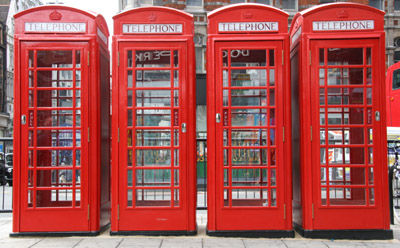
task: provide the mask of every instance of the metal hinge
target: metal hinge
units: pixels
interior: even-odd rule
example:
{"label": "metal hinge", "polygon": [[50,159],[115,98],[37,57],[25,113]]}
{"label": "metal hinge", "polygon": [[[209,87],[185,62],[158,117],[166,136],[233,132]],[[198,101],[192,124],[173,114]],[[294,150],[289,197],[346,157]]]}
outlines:
{"label": "metal hinge", "polygon": [[120,129],[118,127],[118,144],[120,141]]}
{"label": "metal hinge", "polygon": [[284,220],[286,220],[286,204],[284,204]]}
{"label": "metal hinge", "polygon": [[312,142],[313,140],[313,128],[314,127],[310,126],[310,133],[311,131],[310,136]]}
{"label": "metal hinge", "polygon": [[88,212],[87,219],[90,220],[90,204],[88,204]]}
{"label": "metal hinge", "polygon": [[90,128],[88,128],[88,142],[90,142]]}
{"label": "metal hinge", "polygon": [[282,65],[284,65],[284,50],[282,50]]}
{"label": "metal hinge", "polygon": [[311,65],[311,49],[309,52],[309,65]]}
{"label": "metal hinge", "polygon": [[314,219],[314,204],[312,202],[312,219]]}
{"label": "metal hinge", "polygon": [[283,128],[283,142],[285,142],[285,127],[281,127]]}
{"label": "metal hinge", "polygon": [[88,51],[88,57],[87,55],[88,61],[88,66],[90,66],[90,51]]}
{"label": "metal hinge", "polygon": [[118,59],[117,64],[118,62],[118,68],[120,65],[120,52],[118,52]]}
{"label": "metal hinge", "polygon": [[117,211],[118,209],[117,213],[118,211],[118,216],[117,217],[119,221],[120,217],[120,205],[118,203],[118,207]]}

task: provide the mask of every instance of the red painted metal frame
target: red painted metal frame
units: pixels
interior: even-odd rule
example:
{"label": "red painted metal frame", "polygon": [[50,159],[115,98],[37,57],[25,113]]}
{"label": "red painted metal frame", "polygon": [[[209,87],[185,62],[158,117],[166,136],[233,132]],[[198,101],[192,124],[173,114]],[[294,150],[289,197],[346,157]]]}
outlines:
{"label": "red painted metal frame", "polygon": [[[292,22],[290,33],[291,39],[291,59],[298,58],[298,67],[292,76],[298,74],[298,78],[292,78],[292,89],[295,83],[299,90],[291,96],[299,99],[299,123],[300,139],[296,147],[299,149],[298,162],[293,166],[299,168],[299,174],[294,178],[295,186],[300,187],[299,191],[294,191],[294,224],[304,230],[346,230],[375,229],[386,230],[390,229],[389,220],[389,201],[387,188],[388,182],[386,156],[386,123],[384,75],[385,67],[385,38],[383,18],[384,12],[368,6],[349,3],[336,3],[317,6],[296,14]],[[325,211],[330,211],[330,219],[317,219],[320,209],[319,202],[321,183],[319,161],[319,147],[320,141],[319,116],[313,115],[319,106],[319,83],[315,79],[318,55],[315,45],[326,47],[355,47],[357,42],[363,47],[373,47],[373,59],[376,64],[374,77],[376,88],[373,103],[373,112],[380,111],[381,117],[379,122],[374,120],[375,129],[373,134],[374,142],[375,184],[375,193],[382,195],[376,198],[376,207],[369,207],[369,211],[364,211],[363,207],[339,207],[325,208]],[[371,20],[375,22],[374,30],[362,31],[312,31],[312,21],[350,21],[352,20]],[[371,222],[365,222],[372,217]]]}
{"label": "red painted metal frame", "polygon": [[[26,10],[15,15],[15,52],[14,56],[15,72],[15,78],[14,91],[15,95],[14,142],[14,191],[13,203],[14,207],[13,218],[13,235],[39,235],[43,233],[77,233],[94,235],[109,224],[110,212],[109,188],[101,188],[102,184],[106,183],[110,176],[109,161],[100,161],[100,152],[109,152],[108,143],[101,140],[101,134],[108,129],[99,119],[104,118],[108,123],[109,115],[109,104],[108,99],[101,99],[101,89],[109,91],[109,77],[101,82],[100,67],[100,56],[102,55],[108,68],[109,62],[108,39],[109,34],[105,19],[100,15],[65,6],[44,6]],[[60,218],[70,218],[68,211],[61,208],[55,209],[42,209],[36,212],[46,221],[38,221],[31,223],[29,228],[22,225],[26,206],[27,195],[23,195],[27,184],[22,176],[24,173],[21,169],[21,163],[27,155],[22,153],[22,145],[27,143],[27,137],[23,135],[20,122],[22,113],[27,110],[21,108],[26,97],[21,95],[28,85],[22,85],[25,70],[23,60],[26,53],[25,48],[51,50],[79,47],[85,52],[81,55],[82,60],[81,72],[86,78],[87,85],[82,87],[82,95],[86,97],[86,103],[82,103],[82,108],[86,108],[87,115],[81,117],[82,124],[86,123],[87,132],[82,125],[82,134],[87,136],[81,138],[82,148],[87,150],[85,156],[89,162],[86,166],[86,173],[82,179],[87,185],[85,193],[88,199],[82,199],[86,204],[81,206],[83,219],[71,226],[64,226]],[[68,33],[42,32],[29,33],[24,30],[25,22],[58,23],[80,22],[86,24],[86,33]],[[107,141],[110,135],[105,134]],[[108,85],[104,87],[101,83]]]}
{"label": "red painted metal frame", "polygon": [[[194,25],[192,15],[175,9],[164,7],[145,7],[131,10],[114,16],[113,59],[112,97],[113,101],[112,131],[113,137],[122,137],[118,139],[113,139],[112,146],[113,153],[112,184],[112,202],[111,233],[130,233],[157,234],[164,233],[194,234],[196,230],[196,131],[195,57],[193,38]],[[179,50],[179,74],[180,82],[185,82],[179,86],[180,96],[179,108],[171,106],[167,109],[179,109],[179,126],[171,119],[171,127],[162,127],[158,129],[175,129],[180,131],[179,148],[186,153],[179,156],[186,159],[180,161],[180,196],[181,205],[177,207],[135,207],[135,193],[133,199],[132,207],[127,207],[126,201],[127,197],[125,190],[127,183],[126,159],[124,155],[127,148],[126,130],[121,130],[126,128],[126,101],[127,97],[126,86],[126,69],[133,70],[137,67],[125,68],[127,59],[126,50],[132,50],[135,57],[135,50]],[[122,28],[123,24],[182,24],[182,32],[174,34],[152,33],[128,34],[124,33]],[[182,122],[187,124],[187,132],[182,134],[181,127]],[[148,167],[152,169],[167,169],[171,167]],[[133,159],[133,170],[139,168],[134,166],[135,160]],[[137,68],[143,70],[157,68]],[[133,131],[137,127],[133,123]],[[137,149],[134,145],[129,149]],[[174,89],[172,84],[172,88],[164,88],[170,90]],[[138,108],[133,105],[133,111]],[[139,129],[149,129],[144,126]],[[169,188],[174,187],[172,182]],[[133,176],[132,186],[135,182]]]}
{"label": "red painted metal frame", "polygon": [[[242,232],[263,231],[292,231],[291,182],[291,131],[290,74],[289,49],[289,37],[287,31],[287,24],[288,14],[278,9],[268,6],[257,4],[238,4],[221,8],[209,13],[208,18],[209,22],[207,50],[207,138],[208,155],[207,164],[208,218],[207,229],[208,233],[223,231],[237,231]],[[277,113],[276,135],[277,161],[280,165],[279,172],[277,176],[277,187],[281,194],[278,198],[278,203],[276,207],[237,207],[223,208],[223,173],[221,155],[216,152],[223,146],[222,139],[222,123],[216,123],[216,113],[222,114],[222,86],[220,86],[222,79],[217,77],[220,73],[222,60],[220,55],[221,49],[236,49],[276,49],[275,59],[277,75],[276,92],[277,104],[281,111]],[[279,30],[271,32],[250,32],[230,33],[218,31],[218,24],[222,22],[278,22]],[[264,221],[262,216],[268,216]],[[286,130],[283,134],[283,126]],[[261,233],[257,235],[265,235]]]}
{"label": "red painted metal frame", "polygon": [[398,70],[400,69],[400,62],[398,62],[389,67],[387,71],[386,78],[386,96],[387,102],[386,100],[387,112],[387,126],[398,127],[400,127],[400,115],[398,115],[400,108],[399,98],[400,96],[400,89],[396,88],[397,89],[393,89],[393,73]]}

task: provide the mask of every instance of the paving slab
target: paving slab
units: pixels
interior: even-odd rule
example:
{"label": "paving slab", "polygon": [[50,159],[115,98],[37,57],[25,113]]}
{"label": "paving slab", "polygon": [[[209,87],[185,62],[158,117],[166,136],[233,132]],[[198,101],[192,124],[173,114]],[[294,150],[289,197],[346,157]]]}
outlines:
{"label": "paving slab", "polygon": [[[279,248],[286,248],[286,246],[283,242],[282,240],[270,239],[243,239],[244,244],[246,248],[264,248],[268,247]],[[223,240],[222,241],[223,243]]]}
{"label": "paving slab", "polygon": [[283,242],[286,246],[288,248],[326,248],[328,247],[325,243],[320,240],[299,239],[296,239],[286,240],[284,238]]}
{"label": "paving slab", "polygon": [[121,238],[98,238],[95,237],[91,238],[85,238],[74,247],[75,248],[88,248],[92,247],[99,248],[115,248],[119,246],[123,239]]}
{"label": "paving slab", "polygon": [[119,248],[125,248],[129,247],[136,248],[158,248],[160,247],[163,240],[161,239],[163,238],[151,238],[143,237],[135,238],[137,237],[133,238],[124,238],[118,247]]}
{"label": "paving slab", "polygon": [[161,248],[202,248],[203,243],[202,240],[203,239],[195,238],[166,238],[165,240],[164,238],[161,246]]}
{"label": "paving slab", "polygon": [[379,247],[380,248],[399,248],[400,246],[400,242],[397,240],[392,240],[390,241],[374,241],[364,242],[364,243],[367,247],[371,247],[375,248]]}
{"label": "paving slab", "polygon": [[329,241],[322,241],[327,247],[332,248],[365,248],[367,247],[366,244],[361,241],[349,241],[351,240],[345,241],[341,240],[335,241],[337,240],[333,240]]}
{"label": "paving slab", "polygon": [[35,248],[40,247],[51,246],[59,248],[60,246],[73,247],[79,244],[83,239],[84,238],[66,237],[62,237],[58,238],[44,238],[39,241],[41,242],[39,242],[33,246]]}
{"label": "paving slab", "polygon": [[203,240],[203,248],[217,248],[221,247],[240,248],[245,248],[245,244],[244,244],[242,239],[226,238],[207,238]]}

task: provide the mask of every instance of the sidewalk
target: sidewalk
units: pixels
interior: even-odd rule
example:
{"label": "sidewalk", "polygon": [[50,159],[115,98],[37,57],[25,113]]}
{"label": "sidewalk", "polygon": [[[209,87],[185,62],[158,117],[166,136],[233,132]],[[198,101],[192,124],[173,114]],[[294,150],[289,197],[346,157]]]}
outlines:
{"label": "sidewalk", "polygon": [[384,248],[400,248],[400,222],[392,226],[394,233],[395,239],[387,241],[361,241],[339,240],[322,240],[306,239],[297,234],[295,238],[291,239],[266,239],[262,238],[258,239],[238,238],[220,238],[210,237],[205,234],[206,216],[205,211],[198,211],[198,227],[199,225],[198,235],[191,237],[156,237],[134,236],[109,236],[109,230],[96,237],[79,237],[57,238],[10,238],[9,234],[12,228],[12,218],[11,214],[0,214],[0,247],[3,248],[68,248],[84,248],[88,247],[103,248],[125,248],[129,247],[134,248],[224,248],[289,248],[351,248],[375,247]]}

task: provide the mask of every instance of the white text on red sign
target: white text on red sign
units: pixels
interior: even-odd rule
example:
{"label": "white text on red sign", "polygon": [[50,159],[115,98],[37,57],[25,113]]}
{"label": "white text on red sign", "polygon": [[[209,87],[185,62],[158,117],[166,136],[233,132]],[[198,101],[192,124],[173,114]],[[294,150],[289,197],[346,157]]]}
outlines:
{"label": "white text on red sign", "polygon": [[240,22],[238,23],[219,23],[218,30],[220,32],[261,32],[274,31],[278,31],[279,27],[278,22]]}
{"label": "white text on red sign", "polygon": [[355,30],[373,30],[374,28],[374,21],[372,20],[359,20],[355,21],[317,21],[313,22],[313,31],[324,31]]}
{"label": "white text on red sign", "polygon": [[183,31],[183,25],[181,24],[123,24],[123,33],[166,33],[170,34],[175,33],[182,33]]}
{"label": "white text on red sign", "polygon": [[48,23],[30,22],[26,22],[25,25],[25,32],[46,32],[67,33],[85,33],[86,31],[86,23]]}

